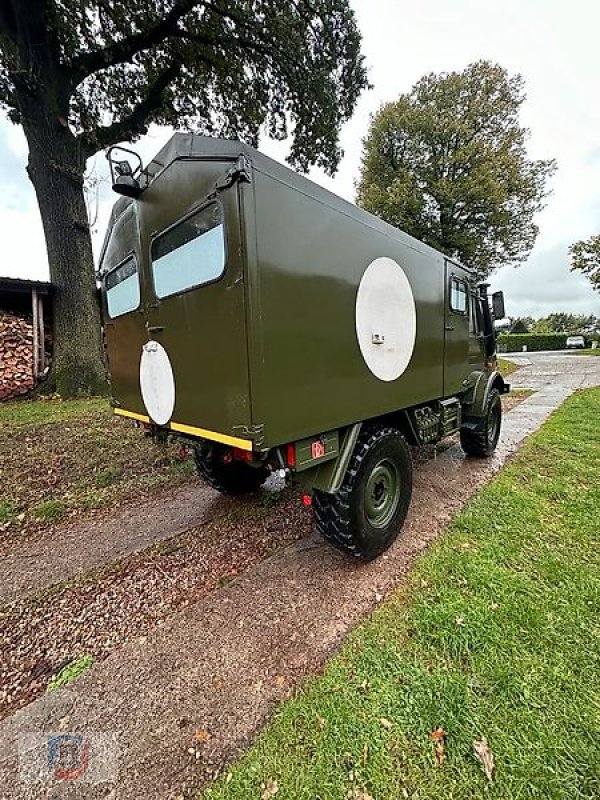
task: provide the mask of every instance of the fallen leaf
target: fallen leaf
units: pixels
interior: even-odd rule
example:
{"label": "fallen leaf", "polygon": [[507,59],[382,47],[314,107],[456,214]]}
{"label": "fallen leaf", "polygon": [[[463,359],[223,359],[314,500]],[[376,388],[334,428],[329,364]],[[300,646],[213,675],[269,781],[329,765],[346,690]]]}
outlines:
{"label": "fallen leaf", "polygon": [[348,797],[352,800],[374,800],[374,798],[368,793],[364,791],[357,788],[355,788],[349,792]]}
{"label": "fallen leaf", "polygon": [[458,617],[456,617],[455,620],[456,625],[460,626],[464,626],[464,617],[460,616]]}
{"label": "fallen leaf", "polygon": [[441,768],[446,757],[445,750],[445,745],[447,733],[443,728],[437,726],[430,734],[430,738],[435,744],[434,754],[436,767]]}
{"label": "fallen leaf", "polygon": [[435,751],[436,767],[441,768],[445,759],[445,745],[443,741],[440,741],[435,743]]}
{"label": "fallen leaf", "polygon": [[484,773],[489,783],[491,783],[495,766],[494,761],[494,756],[488,744],[486,737],[484,736],[479,740],[473,741],[473,747],[477,758],[480,762]]}
{"label": "fallen leaf", "polygon": [[211,735],[208,731],[204,730],[197,730],[193,735],[193,739],[198,742],[204,743],[208,741],[211,737]]}
{"label": "fallen leaf", "polygon": [[275,681],[276,685],[280,687],[284,685],[285,681],[285,677],[281,675],[280,675],[278,676],[277,676]]}
{"label": "fallen leaf", "polygon": [[263,791],[261,796],[261,800],[270,800],[276,795],[279,790],[278,784],[276,780],[271,779],[265,784],[262,785]]}
{"label": "fallen leaf", "polygon": [[391,728],[393,724],[391,721],[384,717],[382,717],[381,719],[380,717],[380,722],[386,729],[390,729]]}
{"label": "fallen leaf", "polygon": [[440,727],[436,727],[430,734],[430,739],[435,742],[444,740],[447,735],[447,733],[444,729]]}

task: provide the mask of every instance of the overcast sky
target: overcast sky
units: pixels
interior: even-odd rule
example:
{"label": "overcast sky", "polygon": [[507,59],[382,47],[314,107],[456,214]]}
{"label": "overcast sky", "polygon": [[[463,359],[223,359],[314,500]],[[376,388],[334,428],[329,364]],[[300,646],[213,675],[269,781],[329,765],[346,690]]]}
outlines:
{"label": "overcast sky", "polygon": [[[597,41],[600,28],[600,4],[587,0],[451,0],[421,0],[413,4],[399,0],[352,0],[364,38],[363,48],[373,89],[363,94],[353,117],[341,133],[345,157],[333,180],[315,170],[309,176],[347,199],[353,201],[362,143],[372,113],[383,103],[408,90],[424,72],[460,70],[473,61],[483,58],[497,61],[509,70],[524,74],[528,98],[523,108],[522,122],[532,130],[529,152],[535,158],[556,157],[559,169],[552,181],[553,193],[546,208],[537,219],[541,232],[528,261],[522,267],[501,269],[492,277],[493,287],[504,289],[508,314],[541,316],[556,310],[600,314],[600,296],[581,275],[569,272],[567,249],[572,242],[600,231],[600,48]],[[0,118],[0,231],[3,248],[0,275],[47,279],[48,273],[43,234],[33,191],[25,172],[26,147],[21,130]],[[115,198],[107,184],[105,159],[101,154],[94,159],[93,172],[102,179],[98,193],[90,196],[96,253],[103,237],[109,209]],[[135,146],[147,161],[168,138],[171,132],[157,128]],[[263,139],[261,150],[283,161],[286,147]]]}

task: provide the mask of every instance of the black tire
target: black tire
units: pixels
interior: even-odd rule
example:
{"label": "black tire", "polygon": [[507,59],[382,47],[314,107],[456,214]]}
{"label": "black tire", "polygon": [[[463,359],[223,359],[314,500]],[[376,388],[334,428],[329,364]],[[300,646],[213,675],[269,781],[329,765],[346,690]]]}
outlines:
{"label": "black tire", "polygon": [[355,447],[341,488],[336,494],[314,491],[313,508],[316,527],[320,534],[333,545],[357,558],[367,561],[376,558],[390,546],[399,534],[409,508],[412,491],[412,459],[410,450],[404,437],[397,429],[389,427],[364,429]]}
{"label": "black tire", "polygon": [[467,455],[482,458],[491,456],[496,448],[500,435],[502,419],[502,409],[500,393],[495,389],[491,389],[488,398],[485,417],[471,426],[460,428],[460,440],[462,448]]}
{"label": "black tire", "polygon": [[242,461],[237,460],[227,461],[226,459],[231,450],[221,444],[203,441],[194,447],[194,457],[198,473],[210,486],[225,495],[238,495],[256,492],[268,477],[269,471],[265,468],[253,467]]}

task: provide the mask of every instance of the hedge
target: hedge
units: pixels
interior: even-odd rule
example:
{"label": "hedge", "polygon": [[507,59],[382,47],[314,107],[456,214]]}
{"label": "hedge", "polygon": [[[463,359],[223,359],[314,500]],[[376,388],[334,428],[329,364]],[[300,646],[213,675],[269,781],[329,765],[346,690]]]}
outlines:
{"label": "hedge", "polygon": [[557,350],[565,349],[567,334],[500,334],[497,340],[498,352],[520,352],[525,345],[528,351]]}

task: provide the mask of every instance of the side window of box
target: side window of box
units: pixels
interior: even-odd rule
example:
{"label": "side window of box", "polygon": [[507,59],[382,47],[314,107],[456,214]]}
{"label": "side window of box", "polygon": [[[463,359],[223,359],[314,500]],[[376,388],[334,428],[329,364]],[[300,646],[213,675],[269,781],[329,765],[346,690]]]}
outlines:
{"label": "side window of box", "polygon": [[140,284],[136,257],[132,255],[105,275],[106,302],[109,316],[114,319],[138,308],[140,304]]}
{"label": "side window of box", "polygon": [[156,296],[161,299],[217,280],[223,275],[225,264],[225,244],[223,215],[221,207],[214,202],[178,223],[154,239],[151,246],[152,274]]}
{"label": "side window of box", "polygon": [[468,288],[465,281],[451,276],[450,283],[450,308],[454,313],[465,314],[468,312]]}

